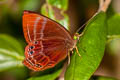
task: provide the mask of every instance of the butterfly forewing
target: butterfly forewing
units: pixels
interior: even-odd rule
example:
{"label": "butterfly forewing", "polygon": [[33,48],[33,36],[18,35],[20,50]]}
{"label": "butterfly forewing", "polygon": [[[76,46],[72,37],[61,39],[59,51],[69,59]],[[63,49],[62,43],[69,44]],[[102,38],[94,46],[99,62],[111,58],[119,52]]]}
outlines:
{"label": "butterfly forewing", "polygon": [[23,28],[26,41],[28,42],[41,39],[51,38],[56,37],[64,39],[67,39],[71,41],[72,39],[72,37],[71,37],[69,32],[62,26],[54,21],[48,18],[38,14],[27,11],[24,11],[23,20]]}

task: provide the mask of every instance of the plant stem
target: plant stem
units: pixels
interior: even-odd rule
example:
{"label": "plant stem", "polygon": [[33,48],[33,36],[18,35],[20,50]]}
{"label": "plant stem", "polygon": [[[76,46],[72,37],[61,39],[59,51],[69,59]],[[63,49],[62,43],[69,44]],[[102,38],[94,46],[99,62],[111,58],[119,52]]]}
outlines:
{"label": "plant stem", "polygon": [[99,0],[99,11],[101,11],[106,12],[106,11],[108,7],[111,2],[111,0]]}

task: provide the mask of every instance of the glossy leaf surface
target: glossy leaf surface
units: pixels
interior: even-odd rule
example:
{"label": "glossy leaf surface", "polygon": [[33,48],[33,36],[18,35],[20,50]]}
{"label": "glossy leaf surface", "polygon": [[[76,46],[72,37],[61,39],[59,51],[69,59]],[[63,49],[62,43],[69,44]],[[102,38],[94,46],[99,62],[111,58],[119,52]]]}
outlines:
{"label": "glossy leaf surface", "polygon": [[22,65],[23,55],[23,48],[22,50],[21,46],[17,40],[7,35],[0,35],[0,71],[5,71],[3,70],[9,69],[15,67],[24,66]]}
{"label": "glossy leaf surface", "polygon": [[79,52],[81,55],[81,56],[80,58],[76,52],[73,53],[71,60],[71,62],[66,72],[65,79],[66,80],[89,80],[89,79],[93,74],[96,70],[99,65],[104,54],[105,45],[106,41],[106,34],[105,17],[105,13],[103,12],[101,12],[99,13],[89,21],[85,28],[84,33],[82,37],[80,37],[80,40],[79,40],[77,45]]}
{"label": "glossy leaf surface", "polygon": [[108,35],[120,35],[120,14],[118,13],[115,14],[107,20],[108,30]]}

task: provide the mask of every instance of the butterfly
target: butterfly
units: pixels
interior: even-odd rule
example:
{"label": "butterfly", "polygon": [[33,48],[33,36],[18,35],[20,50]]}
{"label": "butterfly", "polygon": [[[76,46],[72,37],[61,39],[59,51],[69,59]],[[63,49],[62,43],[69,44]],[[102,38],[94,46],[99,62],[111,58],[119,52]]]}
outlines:
{"label": "butterfly", "polygon": [[75,41],[71,35],[68,30],[67,30],[61,25],[53,20],[49,19],[49,18],[34,12],[28,11],[24,11],[23,14],[22,18],[23,24],[23,30],[25,39],[28,44],[25,49],[25,58],[23,62],[23,64],[29,68],[30,69],[36,71],[40,71],[48,69],[53,67],[61,61],[65,59],[67,56],[69,51],[73,50],[76,44],[76,39]]}

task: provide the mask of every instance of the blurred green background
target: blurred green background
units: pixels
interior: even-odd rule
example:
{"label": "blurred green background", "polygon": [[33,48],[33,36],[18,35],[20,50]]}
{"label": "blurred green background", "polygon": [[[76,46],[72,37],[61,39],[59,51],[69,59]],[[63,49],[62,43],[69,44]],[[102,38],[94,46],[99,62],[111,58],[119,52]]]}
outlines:
{"label": "blurred green background", "polygon": [[[60,72],[59,69],[61,69],[61,65],[63,65],[63,63],[61,63],[56,67],[50,70],[49,70],[42,72],[36,72],[36,73],[29,70],[20,63],[23,59],[24,57],[24,48],[26,45],[26,44],[23,33],[22,26],[22,15],[24,10],[29,10],[41,13],[41,9],[45,3],[45,0],[0,0],[0,44],[0,48],[3,47],[14,53],[14,54],[8,54],[10,53],[6,51],[8,50],[1,50],[0,55],[0,80],[25,80],[31,77],[31,76],[35,76],[37,75],[42,76],[46,74],[53,73],[56,69],[58,72],[53,75],[57,76]],[[94,75],[98,75],[112,77],[120,79],[120,22],[120,13],[119,15],[120,9],[120,4],[119,6],[120,0],[114,0],[110,6],[110,7],[107,13],[108,15],[107,26],[108,24],[109,29],[108,30],[108,39],[107,41],[105,55],[100,66],[94,74]],[[64,7],[61,8],[58,4],[58,8],[63,9],[64,13],[63,16],[67,15],[65,19],[65,23],[67,21],[70,23],[65,24],[64,21],[61,21],[61,25],[62,23],[65,27],[69,25],[69,28],[68,28],[72,35],[82,24],[83,24],[95,14],[98,8],[98,1],[96,0],[69,0],[68,3],[64,4],[63,2],[63,6],[68,4],[68,8]],[[59,14],[59,10],[53,8],[56,13],[58,12]],[[8,45],[12,45],[13,48],[12,49],[7,46]],[[16,54],[14,51],[14,50],[18,52],[20,54]],[[57,17],[61,17],[60,15],[56,15]],[[9,53],[4,55],[1,55],[5,53]],[[47,16],[51,17],[51,15],[47,15]],[[16,59],[19,62],[15,62]],[[15,58],[8,57],[11,56]],[[101,80],[105,80],[103,79],[98,79]],[[35,80],[41,80],[39,79],[37,79]],[[45,79],[41,79],[42,80],[46,80]],[[43,12],[42,12],[43,14],[45,13]],[[109,27],[109,26],[111,26],[113,27]],[[50,77],[48,76],[47,76],[48,78]],[[50,79],[46,79],[47,80],[49,80]],[[56,3],[57,4],[60,2]],[[33,80],[35,79],[30,79]],[[110,80],[112,79],[107,79]],[[2,41],[3,39],[3,43]]]}

